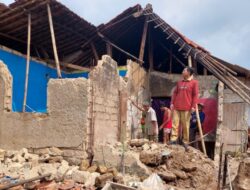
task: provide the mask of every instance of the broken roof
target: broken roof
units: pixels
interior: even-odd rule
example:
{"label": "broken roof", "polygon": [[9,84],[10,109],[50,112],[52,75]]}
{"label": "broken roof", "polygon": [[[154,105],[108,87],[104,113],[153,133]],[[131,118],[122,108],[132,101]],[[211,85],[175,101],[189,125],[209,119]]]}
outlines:
{"label": "broken roof", "polygon": [[12,43],[13,40],[19,42],[18,47],[14,48],[25,53],[26,49],[27,29],[27,23],[28,21],[27,17],[28,13],[31,13],[32,33],[31,39],[32,47],[32,55],[39,56],[43,58],[53,58],[53,52],[50,34],[47,12],[47,8],[46,4],[49,3],[51,8],[56,39],[58,52],[61,59],[66,56],[80,49],[81,44],[85,43],[87,41],[91,34],[95,33],[96,27],[77,15],[71,11],[61,3],[55,0],[17,0],[8,7],[1,5],[0,20],[0,38],[3,43],[8,44]]}

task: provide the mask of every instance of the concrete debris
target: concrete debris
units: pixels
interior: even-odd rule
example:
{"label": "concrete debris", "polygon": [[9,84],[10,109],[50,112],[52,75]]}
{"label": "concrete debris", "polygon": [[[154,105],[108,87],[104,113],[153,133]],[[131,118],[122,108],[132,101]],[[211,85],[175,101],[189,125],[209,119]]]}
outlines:
{"label": "concrete debris", "polygon": [[106,173],[106,174],[101,175],[96,178],[96,181],[95,186],[99,188],[102,187],[104,187],[107,181],[113,181],[114,176],[110,173]]}
{"label": "concrete debris", "polygon": [[242,161],[241,162],[239,166],[238,173],[236,177],[233,182],[233,189],[238,190],[249,190],[250,188],[249,183],[250,185],[250,157],[249,157],[247,158],[246,158]]}
{"label": "concrete debris", "polygon": [[[160,176],[165,189],[173,188],[174,189],[197,189],[199,190],[212,189],[216,187],[216,182],[215,167],[212,161],[206,157],[200,152],[190,147],[190,150],[186,153],[183,147],[176,145],[169,146],[150,142],[146,140],[134,139],[124,146],[120,142],[113,146],[109,144],[97,145],[94,150],[94,159],[92,165],[89,164],[89,160],[80,156],[78,157],[70,156],[68,149],[67,155],[61,150],[57,148],[51,148],[37,149],[29,152],[26,148],[19,151],[10,151],[0,150],[0,180],[0,186],[7,179],[8,183],[24,179],[29,179],[44,174],[51,173],[52,175],[43,181],[37,181],[33,183],[29,183],[17,188],[34,189],[59,189],[63,190],[70,189],[86,189],[93,190],[97,188],[103,188],[108,181],[136,188],[139,188],[143,181],[153,174]],[[248,182],[246,177],[243,181],[242,175],[238,175],[235,181],[235,187],[237,181],[243,183]],[[69,158],[77,158],[79,161],[77,165],[68,162]],[[240,171],[248,171],[247,167]],[[123,174],[118,172],[123,170]]]}
{"label": "concrete debris", "polygon": [[140,161],[145,164],[148,165],[157,166],[161,164],[162,158],[161,152],[160,152],[156,150],[150,150],[146,151],[142,151],[140,154]]}

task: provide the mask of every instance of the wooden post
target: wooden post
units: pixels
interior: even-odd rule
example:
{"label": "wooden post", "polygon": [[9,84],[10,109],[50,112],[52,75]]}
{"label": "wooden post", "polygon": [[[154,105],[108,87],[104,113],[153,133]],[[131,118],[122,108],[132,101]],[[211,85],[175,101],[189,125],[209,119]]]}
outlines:
{"label": "wooden post", "polygon": [[51,11],[50,6],[51,5],[47,4],[47,8],[49,23],[51,35],[52,44],[54,53],[54,55],[56,66],[58,78],[62,78],[60,67],[60,65],[58,55],[56,43],[54,29],[53,25],[53,21]]}
{"label": "wooden post", "polygon": [[205,67],[203,70],[203,74],[206,75],[207,75],[207,69]]}
{"label": "wooden post", "polygon": [[191,67],[192,67],[192,58],[189,54],[188,59],[188,66]]}
{"label": "wooden post", "polygon": [[169,72],[171,75],[172,71],[173,57],[173,46],[172,46],[170,51],[169,54],[170,58],[169,67]]}
{"label": "wooden post", "polygon": [[154,43],[152,34],[152,30],[149,29],[149,71],[153,71],[154,69],[154,61],[153,63],[154,57],[154,53],[153,55],[154,51]]}
{"label": "wooden post", "polygon": [[199,114],[198,107],[196,104],[196,114],[198,127],[201,140],[201,141],[203,152],[206,156],[207,154],[205,144],[203,137],[203,134],[201,124]]}
{"label": "wooden post", "polygon": [[112,56],[112,45],[111,47],[110,43],[107,42],[106,45],[107,53],[111,58]]}
{"label": "wooden post", "polygon": [[26,64],[26,68],[25,83],[24,92],[23,107],[22,111],[25,112],[26,110],[27,95],[28,87],[28,77],[29,73],[30,59],[30,51],[31,35],[31,15],[29,12],[28,17],[28,28],[27,32],[28,30],[27,39],[27,51]]}
{"label": "wooden post", "polygon": [[[206,150],[205,143],[203,137],[203,133],[201,125],[199,113],[198,106],[197,104],[195,109],[197,121],[200,137],[201,139],[202,149],[204,154],[207,155]],[[188,66],[191,67],[192,67],[192,57],[190,56],[188,56]]]}
{"label": "wooden post", "polygon": [[96,63],[98,62],[99,57],[95,46],[93,42],[90,43],[90,44],[92,51],[93,52]]}
{"label": "wooden post", "polygon": [[145,60],[143,59],[144,57],[145,47],[147,35],[148,25],[148,21],[147,23],[148,18],[147,16],[144,22],[144,24],[142,36],[140,48],[139,59],[141,60]]}

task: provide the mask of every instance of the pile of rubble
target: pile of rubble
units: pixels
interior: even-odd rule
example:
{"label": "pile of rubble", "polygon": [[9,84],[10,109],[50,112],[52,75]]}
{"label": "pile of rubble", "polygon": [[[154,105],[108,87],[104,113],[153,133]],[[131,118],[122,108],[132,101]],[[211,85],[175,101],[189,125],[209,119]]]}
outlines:
{"label": "pile of rubble", "polygon": [[[145,181],[148,183],[150,176],[154,175],[158,177],[163,188],[176,190],[181,189],[215,189],[216,181],[215,168],[212,161],[196,149],[190,148],[189,152],[185,152],[183,147],[176,145],[169,146],[150,142],[146,140],[135,139],[124,145],[118,143],[115,145],[108,145],[96,146],[94,153],[94,158],[92,164],[89,160],[82,158],[77,160],[73,155],[69,157],[64,156],[66,152],[54,147],[32,151],[25,149],[18,151],[10,151],[0,150],[0,189],[9,184],[17,184],[28,179],[37,179],[28,183],[24,183],[11,189],[34,189],[38,190],[61,189],[61,190],[72,189],[78,190],[85,189],[110,189],[104,187],[108,182],[125,185],[121,189],[138,189],[143,190],[142,185]],[[40,175],[41,179],[37,180]]]}
{"label": "pile of rubble", "polygon": [[130,142],[130,144],[134,150],[138,149],[140,156],[140,160],[148,167],[151,172],[159,175],[165,183],[167,187],[173,187],[176,189],[212,189],[216,189],[216,170],[213,161],[207,157],[199,151],[191,147],[190,146],[188,152],[185,151],[184,147],[176,145],[169,146],[160,144],[150,143],[144,140],[134,140]]}
{"label": "pile of rubble", "polygon": [[10,151],[0,150],[0,189],[5,187],[7,185],[16,184],[26,180],[36,178],[40,176],[47,176],[38,180],[27,183],[11,188],[16,190],[27,189],[47,190],[52,189],[59,189],[63,190],[70,189],[75,190],[86,189],[90,190],[103,187],[106,183],[106,181],[112,181],[120,183],[123,183],[123,179],[118,173],[117,168],[108,168],[102,165],[96,165],[90,166],[88,160],[83,159],[79,166],[69,164],[64,158],[64,152],[57,148],[54,147],[37,150],[35,153],[29,153],[27,149],[23,149],[19,151]]}

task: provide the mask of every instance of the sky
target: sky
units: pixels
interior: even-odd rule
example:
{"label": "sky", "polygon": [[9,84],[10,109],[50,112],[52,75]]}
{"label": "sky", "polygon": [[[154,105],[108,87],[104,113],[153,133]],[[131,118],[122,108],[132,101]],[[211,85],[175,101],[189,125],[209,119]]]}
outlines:
{"label": "sky", "polygon": [[[250,11],[248,11],[250,4],[250,0],[150,0],[87,0],[59,0],[65,5],[83,18],[95,25],[107,22],[126,9],[137,4],[141,4],[144,8],[148,2],[153,5],[154,12],[161,16],[164,20],[183,34],[203,47],[216,56],[231,63],[240,65],[246,68],[250,69]],[[13,2],[13,0],[0,0],[6,4]]]}

